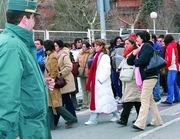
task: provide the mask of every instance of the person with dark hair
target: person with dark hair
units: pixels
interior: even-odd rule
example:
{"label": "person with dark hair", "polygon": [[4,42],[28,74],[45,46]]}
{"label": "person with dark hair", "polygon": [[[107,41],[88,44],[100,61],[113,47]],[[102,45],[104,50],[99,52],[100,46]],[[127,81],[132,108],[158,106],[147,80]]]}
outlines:
{"label": "person with dark hair", "polygon": [[[66,121],[66,126],[67,128],[72,127],[72,124],[78,120],[68,111],[62,106],[62,98],[61,93],[59,88],[54,88],[54,90],[53,91],[49,90],[49,109],[50,125],[51,129],[55,129],[57,127],[60,116],[61,115],[67,122]],[[54,79],[57,77],[58,77],[58,60],[56,55],[55,50],[54,42],[50,40],[46,40],[44,43],[45,51],[47,55],[46,61],[45,63],[46,69],[45,76],[50,77]]]}
{"label": "person with dark hair", "polygon": [[[141,100],[141,105],[138,117],[134,124],[133,123],[133,128],[139,131],[144,130],[146,125],[146,122],[149,111],[153,112],[152,113],[152,119],[150,124],[148,125],[157,126],[161,125],[163,124],[157,105],[154,100],[152,92],[153,92],[153,88],[154,88],[157,81],[157,78],[158,72],[156,69],[149,72],[146,71],[146,66],[148,66],[149,62],[153,55],[154,51],[154,50],[151,43],[149,43],[150,38],[150,34],[148,32],[144,31],[137,33],[137,40],[136,38],[137,44],[140,46],[135,50],[134,50],[132,54],[128,57],[127,62],[130,65],[135,65],[135,67],[139,67],[139,71],[142,79]],[[135,72],[135,78],[137,77]]]}
{"label": "person with dark hair", "polygon": [[44,75],[45,67],[45,60],[44,62],[45,58],[45,54],[43,45],[43,41],[40,39],[36,39],[35,42],[34,41],[37,50],[36,57],[41,70]]}
{"label": "person with dark hair", "polygon": [[[76,111],[80,111],[80,107],[79,109],[77,100],[76,95],[79,91],[78,82],[77,77],[77,73],[76,73],[78,70],[78,66],[79,66],[77,62],[76,63],[73,55],[71,51],[72,47],[71,49],[71,44],[66,43],[65,42],[64,47],[67,47],[70,51],[70,58],[73,65],[74,66],[76,67],[72,67],[76,69],[74,69],[75,71],[75,73],[73,74],[75,83],[76,89],[73,93],[69,94],[71,95],[71,99],[74,107]],[[73,71],[71,72],[73,73]]]}
{"label": "person with dark hair", "polygon": [[76,90],[74,79],[74,77],[71,71],[73,66],[70,57],[70,50],[68,48],[64,47],[64,44],[62,40],[55,40],[54,42],[55,48],[57,55],[58,61],[59,75],[60,73],[62,77],[63,76],[67,83],[63,88],[60,88],[60,91],[62,95],[63,106],[75,117],[77,117],[76,114],[74,106],[71,99],[70,94],[75,92]]}
{"label": "person with dark hair", "polygon": [[167,36],[166,34],[164,41],[166,49],[165,50],[166,69],[168,70],[167,79],[168,94],[166,100],[163,102],[161,103],[166,104],[172,104],[174,102],[180,102],[180,94],[179,89],[177,85],[176,79],[177,73],[179,70],[179,63],[178,61],[179,57],[178,53],[177,44],[173,37],[173,36],[168,34]]}
{"label": "person with dark hair", "polygon": [[113,48],[112,46],[110,50],[111,66],[111,75],[112,87],[114,91],[115,94],[114,95],[116,99],[117,103],[120,103],[120,100],[122,96],[122,84],[120,80],[119,79],[119,72],[117,72],[117,69],[120,63],[123,58],[123,54],[124,46],[123,47],[124,42],[122,38],[119,36],[114,39]]}
{"label": "person with dark hair", "polygon": [[[160,72],[159,70],[157,82],[153,90],[153,93],[155,101],[157,102],[161,100],[160,87]],[[157,51],[163,58],[163,48],[159,42],[158,43],[157,38],[155,34],[152,34],[151,36],[151,40],[153,43],[153,47],[155,51]]]}
{"label": "person with dark hair", "polygon": [[[163,90],[162,95],[166,94],[165,95],[167,94],[167,72],[165,68],[165,67],[161,69],[160,72],[160,85],[162,86]],[[162,34],[158,36],[157,40],[160,45],[161,45],[162,49],[162,55],[163,53],[162,57],[165,58],[165,50],[164,37],[166,37]]]}
{"label": "person with dark hair", "polygon": [[82,48],[79,54],[78,55],[76,60],[79,64],[79,75],[78,75],[79,77],[82,90],[83,98],[83,105],[82,107],[86,109],[88,108],[89,104],[89,94],[86,90],[85,85],[86,87],[86,80],[88,76],[88,70],[87,61],[90,54],[90,44],[87,42],[82,42]]}
{"label": "person with dark hair", "polygon": [[[136,110],[137,116],[138,116],[141,104],[140,101],[140,92],[136,85],[134,74],[133,72],[133,76],[132,80],[128,81],[122,81],[122,100],[123,108],[120,119],[116,122],[119,124],[125,126],[127,125],[129,116],[132,108],[134,105]],[[129,55],[133,52],[133,50],[137,49],[136,43],[135,41],[131,39],[127,39],[126,41],[125,39],[125,48],[123,54],[124,58],[120,64],[118,68],[118,69],[122,69],[125,64],[127,65],[127,59]],[[131,68],[134,68],[134,66],[131,66]]]}
{"label": "person with dark hair", "polygon": [[36,48],[33,39],[33,35],[32,31],[35,23],[35,17],[38,13],[36,11],[37,4],[37,0],[8,0],[7,5],[7,15],[6,13],[7,21],[6,26],[4,30],[0,36],[0,74],[1,76],[0,85],[1,83],[0,92],[0,139],[14,139],[18,138],[25,139],[31,138],[32,139],[51,139],[51,134],[49,128],[48,116],[47,112],[48,108],[48,92],[47,85],[50,90],[54,90],[54,79],[50,78],[51,77],[46,78],[46,83],[36,60]]}

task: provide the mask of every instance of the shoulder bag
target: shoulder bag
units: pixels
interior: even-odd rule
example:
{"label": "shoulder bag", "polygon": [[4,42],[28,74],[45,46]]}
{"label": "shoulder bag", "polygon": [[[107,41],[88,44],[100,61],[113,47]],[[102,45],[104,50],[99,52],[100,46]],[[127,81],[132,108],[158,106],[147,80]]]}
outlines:
{"label": "shoulder bag", "polygon": [[121,63],[122,65],[120,72],[120,73],[119,79],[122,81],[129,82],[127,81],[132,81],[133,80],[134,72],[134,66],[131,66],[127,64],[127,59],[123,59]]}

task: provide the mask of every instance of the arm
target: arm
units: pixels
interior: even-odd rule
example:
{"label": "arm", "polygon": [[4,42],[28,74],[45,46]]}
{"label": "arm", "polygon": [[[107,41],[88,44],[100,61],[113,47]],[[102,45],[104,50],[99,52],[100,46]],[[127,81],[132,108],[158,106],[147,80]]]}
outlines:
{"label": "arm", "polygon": [[56,57],[52,57],[50,64],[50,72],[49,70],[50,74],[50,78],[51,76],[54,80],[58,75],[58,61]]}
{"label": "arm", "polygon": [[166,63],[166,67],[167,69],[170,65],[171,67],[172,57],[172,49],[173,48],[169,47],[169,44],[166,49],[165,57]]}
{"label": "arm", "polygon": [[1,48],[0,53],[0,78],[1,76],[0,85],[0,110],[0,130],[7,132],[13,130],[12,128],[16,128],[11,126],[12,125],[17,125],[19,121],[18,122],[19,117],[20,105],[21,85],[21,80],[23,72],[23,67],[20,58],[20,56],[17,50],[8,45],[7,45],[3,47],[5,48]]}
{"label": "arm", "polygon": [[99,74],[98,76],[98,80],[101,84],[109,78],[110,78],[111,71],[110,58],[108,55],[104,54],[104,56],[103,54],[101,59],[100,57],[99,65],[97,65],[101,68],[99,69],[104,72],[101,72],[100,76]]}
{"label": "arm", "polygon": [[134,62],[136,67],[144,67],[148,65],[150,60],[153,55],[154,50],[153,49],[149,44],[146,44],[146,46],[144,46],[141,48],[140,55],[137,60],[136,58]]}
{"label": "arm", "polygon": [[69,75],[67,74],[71,73],[72,69],[72,63],[69,57],[69,55],[65,55],[64,57],[63,55],[63,64],[64,68],[60,71],[60,75],[61,74],[64,76]]}
{"label": "arm", "polygon": [[128,56],[127,60],[127,64],[133,66],[134,64],[134,62],[136,57],[137,56],[133,55],[133,53],[129,56]]}

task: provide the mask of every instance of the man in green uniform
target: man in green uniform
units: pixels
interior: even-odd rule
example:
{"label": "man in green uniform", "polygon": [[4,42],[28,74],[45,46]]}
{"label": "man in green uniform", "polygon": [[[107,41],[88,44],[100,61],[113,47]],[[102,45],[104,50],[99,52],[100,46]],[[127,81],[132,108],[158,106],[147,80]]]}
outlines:
{"label": "man in green uniform", "polygon": [[36,14],[35,8],[36,9],[37,0],[8,0],[7,15],[7,23],[4,31],[0,35],[0,139],[16,139],[17,136],[21,139],[51,139],[47,115],[47,94],[48,96],[47,86],[52,90],[55,82],[49,78],[45,81],[42,74],[40,69],[36,60],[36,49],[33,40],[33,35],[32,30],[35,23],[34,19]]}

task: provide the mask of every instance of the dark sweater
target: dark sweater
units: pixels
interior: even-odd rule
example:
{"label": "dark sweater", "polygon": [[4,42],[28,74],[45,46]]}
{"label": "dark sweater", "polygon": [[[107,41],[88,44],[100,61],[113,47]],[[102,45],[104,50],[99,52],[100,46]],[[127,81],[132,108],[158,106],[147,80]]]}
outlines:
{"label": "dark sweater", "polygon": [[140,68],[140,71],[142,79],[143,80],[155,78],[157,78],[158,72],[158,70],[154,70],[150,72],[146,72],[146,68],[149,63],[150,60],[153,55],[154,50],[150,43],[144,43],[138,55],[138,59],[135,58],[137,57],[132,54],[128,57],[127,62],[130,65],[135,65],[135,66]]}

